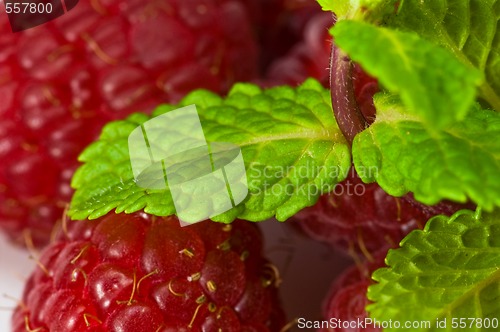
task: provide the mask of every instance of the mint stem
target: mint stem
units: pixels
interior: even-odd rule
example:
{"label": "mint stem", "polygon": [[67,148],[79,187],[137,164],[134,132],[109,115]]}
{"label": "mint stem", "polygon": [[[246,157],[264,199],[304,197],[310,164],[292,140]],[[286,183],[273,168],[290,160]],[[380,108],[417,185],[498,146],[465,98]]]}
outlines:
{"label": "mint stem", "polygon": [[333,43],[330,67],[330,83],[332,104],[335,117],[340,129],[347,140],[352,144],[355,136],[366,128],[368,124],[360,109],[356,99],[353,81],[353,64],[349,57],[339,48]]}

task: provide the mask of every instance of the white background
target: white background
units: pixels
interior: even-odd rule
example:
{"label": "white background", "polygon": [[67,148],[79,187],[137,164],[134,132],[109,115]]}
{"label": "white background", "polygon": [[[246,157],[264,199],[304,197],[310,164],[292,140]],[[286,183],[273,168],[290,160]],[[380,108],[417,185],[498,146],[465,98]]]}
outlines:
{"label": "white background", "polygon": [[12,310],[17,304],[16,299],[20,299],[25,281],[35,266],[35,262],[29,258],[28,250],[16,248],[8,243],[3,234],[0,234],[0,331],[4,332],[11,331],[10,326],[10,322]]}

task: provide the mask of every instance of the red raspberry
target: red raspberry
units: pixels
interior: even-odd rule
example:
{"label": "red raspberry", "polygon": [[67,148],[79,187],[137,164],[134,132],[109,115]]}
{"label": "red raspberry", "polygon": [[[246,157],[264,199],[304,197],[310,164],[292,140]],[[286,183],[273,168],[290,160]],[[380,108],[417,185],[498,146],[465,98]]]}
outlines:
{"label": "red raspberry", "polygon": [[303,29],[303,39],[298,43],[285,55],[272,63],[267,73],[268,80],[274,84],[283,84],[298,85],[308,78],[313,77],[319,80],[326,86],[329,81],[329,63],[332,39],[327,30],[333,25],[334,21],[331,13],[321,12],[319,7],[316,12],[309,19]]}
{"label": "red raspberry", "polygon": [[258,24],[256,25],[257,33],[261,47],[260,54],[260,64],[265,73],[267,69],[274,61],[286,56],[295,45],[302,42],[304,31],[309,23],[317,17],[316,14],[321,13],[321,8],[316,0],[246,0],[255,4],[260,11],[258,18]]}
{"label": "red raspberry", "polygon": [[177,101],[188,92],[196,88],[206,88],[218,92],[225,92],[233,82],[254,79],[257,69],[257,52],[243,0],[82,0],[68,13],[49,23],[15,34],[11,32],[6,15],[0,15],[0,173],[0,226],[15,240],[23,242],[22,231],[29,230],[36,245],[47,241],[49,233],[72,194],[69,182],[77,163],[77,156],[87,144],[96,138],[103,124],[112,119],[121,118],[132,112],[147,112],[160,103]]}
{"label": "red raspberry", "polygon": [[[331,13],[321,12],[317,10],[308,19],[303,30],[303,39],[295,45],[287,55],[280,58],[273,62],[267,72],[268,84],[273,85],[287,84],[292,85],[297,85],[301,83],[306,79],[310,77],[314,77],[326,86],[329,84],[330,76],[330,58],[332,47],[332,38],[328,31],[333,24],[335,20]],[[375,119],[375,108],[373,102],[373,97],[375,93],[379,92],[378,81],[364,72],[364,71],[358,64],[354,64],[354,68],[352,76],[355,97],[359,107],[368,124],[372,124]]]}
{"label": "red raspberry", "polygon": [[367,261],[363,264],[358,266],[353,266],[342,273],[332,284],[330,290],[323,303],[323,315],[325,320],[336,319],[337,327],[319,329],[319,332],[378,332],[383,330],[376,326],[368,325],[358,328],[355,325],[351,326],[343,325],[338,321],[347,322],[354,322],[363,321],[369,316],[365,308],[370,303],[366,295],[368,287],[374,282],[371,279],[371,274],[377,269],[385,266],[384,262],[387,252],[387,246],[375,254],[373,260]]}
{"label": "red raspberry", "polygon": [[370,260],[373,254],[388,246],[393,248],[397,247],[400,241],[411,231],[417,228],[422,228],[429,219],[438,214],[451,215],[462,208],[475,209],[473,204],[461,204],[445,201],[433,206],[426,206],[414,200],[411,194],[398,198],[389,195],[376,183],[364,184],[352,168],[347,179],[336,186],[334,190],[329,194],[321,196],[316,204],[301,211],[291,218],[291,223],[312,238],[329,244],[334,247],[348,252],[352,255],[362,254]]}
{"label": "red raspberry", "polygon": [[376,183],[364,184],[353,169],[345,181],[337,185],[332,193],[321,196],[316,204],[301,211],[292,218],[292,222],[304,232],[313,238],[354,254],[361,253],[366,257],[371,258],[371,253],[375,252],[388,245],[395,247],[407,233],[416,228],[424,225],[429,216],[417,207],[410,204],[405,200],[388,195]]}
{"label": "red raspberry", "polygon": [[366,73],[358,64],[354,64],[353,69],[353,80],[354,92],[357,103],[360,110],[363,116],[368,124],[372,124],[375,120],[376,114],[376,110],[374,104],[373,97],[376,93],[380,91],[377,80]]}
{"label": "red raspberry", "polygon": [[14,332],[37,331],[69,332],[102,331],[110,332],[117,331],[227,331],[279,331],[285,322],[276,295],[274,268],[261,256],[262,242],[260,231],[253,223],[238,220],[229,225],[207,221],[181,228],[176,217],[154,217],[141,212],[129,215],[112,213],[97,220],[70,222],[55,242],[48,246],[40,256],[39,265],[27,282],[21,305],[16,309],[13,319]]}

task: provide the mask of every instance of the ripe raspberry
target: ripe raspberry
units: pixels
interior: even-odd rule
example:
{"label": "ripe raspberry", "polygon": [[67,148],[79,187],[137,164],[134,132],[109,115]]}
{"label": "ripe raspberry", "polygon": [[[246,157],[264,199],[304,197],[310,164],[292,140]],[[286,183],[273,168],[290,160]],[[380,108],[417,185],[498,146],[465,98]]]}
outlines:
{"label": "ripe raspberry", "polygon": [[445,201],[433,206],[426,206],[414,200],[411,194],[398,198],[389,195],[375,183],[367,184],[363,183],[356,172],[352,169],[347,179],[343,182],[337,185],[332,193],[321,196],[316,204],[301,211],[291,218],[291,223],[312,238],[353,254],[361,253],[370,260],[373,254],[388,246],[394,248],[413,229],[422,228],[429,219],[438,214],[450,215],[463,208],[474,209],[473,204],[461,204]]}
{"label": "ripe raspberry", "polygon": [[328,32],[328,30],[334,23],[331,13],[321,12],[319,7],[316,12],[309,19],[303,29],[303,39],[292,48],[290,52],[272,63],[267,73],[267,77],[270,82],[277,85],[282,84],[298,85],[308,78],[313,77],[319,80],[326,86],[329,81],[329,71],[328,71],[332,39]]}
{"label": "ripe raspberry", "polygon": [[370,258],[372,253],[388,245],[395,247],[407,233],[416,228],[424,225],[429,216],[419,209],[410,204],[405,200],[387,195],[376,183],[370,184],[364,184],[354,170],[353,168],[347,179],[336,186],[334,191],[330,194],[321,196],[316,204],[301,211],[292,218],[292,222],[310,237],[327,243],[335,247],[348,251],[352,254],[362,253],[365,257]]}
{"label": "ripe raspberry", "polygon": [[255,3],[260,10],[260,14],[256,28],[258,38],[261,46],[260,55],[260,64],[264,74],[268,68],[274,61],[286,56],[295,45],[302,42],[304,31],[309,22],[313,20],[317,14],[322,12],[320,5],[314,0],[246,0]]}
{"label": "ripe raspberry", "polygon": [[[323,303],[323,316],[326,321],[334,318],[343,322],[353,322],[364,321],[368,314],[365,309],[369,302],[366,296],[368,287],[374,282],[371,279],[371,274],[377,269],[385,266],[384,262],[387,252],[387,246],[375,254],[372,261],[367,261],[361,265],[352,267],[343,272],[333,283],[328,294]],[[323,328],[318,330],[318,332],[378,332],[383,330],[376,326],[370,325],[366,325],[362,328],[358,328],[354,326],[345,326],[341,324],[336,328]]]}
{"label": "ripe raspberry", "polygon": [[357,103],[360,110],[366,120],[367,124],[371,124],[375,121],[376,111],[374,104],[373,97],[376,93],[380,91],[377,80],[366,73],[358,64],[354,64],[353,69],[353,78],[354,92]]}
{"label": "ripe raspberry", "polygon": [[278,331],[285,321],[276,298],[277,290],[274,286],[276,279],[269,264],[261,255],[262,245],[261,235],[254,224],[238,220],[230,225],[220,224],[207,221],[181,228],[176,217],[154,217],[141,212],[129,215],[113,213],[94,221],[68,222],[66,230],[59,235],[58,239],[46,248],[40,258],[38,267],[27,282],[21,305],[16,309],[13,319],[14,332],[35,331],[63,331],[67,332],[104,331],[108,332],[119,331],[252,331]]}
{"label": "ripe raspberry", "polygon": [[225,92],[233,82],[254,79],[257,68],[256,47],[243,0],[94,0],[80,0],[77,6],[67,14],[49,23],[15,34],[11,32],[6,15],[0,15],[0,176],[0,226],[15,240],[23,243],[22,230],[29,230],[36,245],[44,243],[72,193],[69,182],[77,163],[76,159],[83,147],[96,138],[103,124],[112,119],[121,118],[132,112],[147,112],[160,103],[177,101],[188,92],[196,88],[206,88],[218,92]]}

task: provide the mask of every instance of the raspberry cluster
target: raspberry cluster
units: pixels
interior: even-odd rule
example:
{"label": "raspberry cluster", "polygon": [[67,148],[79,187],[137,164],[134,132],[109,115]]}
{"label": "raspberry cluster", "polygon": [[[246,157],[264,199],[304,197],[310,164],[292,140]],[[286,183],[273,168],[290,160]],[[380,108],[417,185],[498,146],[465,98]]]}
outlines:
{"label": "raspberry cluster", "polygon": [[[176,216],[157,217],[141,212],[128,215],[111,213],[93,221],[67,221],[64,211],[74,194],[69,182],[79,164],[78,156],[86,146],[97,138],[104,124],[134,112],[148,113],[160,104],[176,102],[194,89],[204,88],[223,95],[237,81],[253,81],[265,87],[281,84],[296,85],[311,76],[335,88],[334,65],[340,66],[343,85],[332,95],[335,117],[351,120],[353,113],[362,120],[357,128],[338,120],[340,130],[353,136],[377,118],[372,96],[379,91],[378,82],[350,60],[337,58],[328,31],[336,17],[322,11],[314,0],[81,0],[76,7],[56,20],[18,33],[12,33],[6,15],[0,15],[0,228],[14,242],[41,248],[50,242],[36,260],[38,266],[28,280],[23,296],[13,315],[13,331],[59,332],[214,331],[274,332],[289,328],[277,297],[278,271],[262,254],[262,236],[254,224],[240,220],[227,225],[205,221],[182,229]],[[398,198],[388,195],[376,184],[364,184],[354,171],[331,194],[322,196],[316,204],[296,214],[290,223],[307,235],[353,256],[357,263],[335,280],[323,306],[325,319],[353,320],[366,318],[367,292],[372,271],[382,266],[388,249],[395,247],[411,230],[422,227],[429,218],[437,214],[451,214],[459,209],[474,207],[445,202],[435,206],[425,206],[415,201],[411,194]]]}
{"label": "raspberry cluster", "polygon": [[75,8],[58,19],[32,29],[17,33],[11,33],[6,14],[0,16],[0,123],[0,227],[18,242],[24,243],[27,236],[37,245],[45,244],[56,221],[61,219],[62,213],[72,194],[70,179],[78,165],[77,158],[82,149],[97,137],[103,125],[110,120],[124,117],[133,112],[148,112],[161,103],[177,101],[187,93],[197,88],[206,88],[222,94],[235,82],[254,79],[257,75],[258,51],[248,7],[251,2],[239,0],[208,1],[204,0],[183,1],[171,0],[81,0]]}

